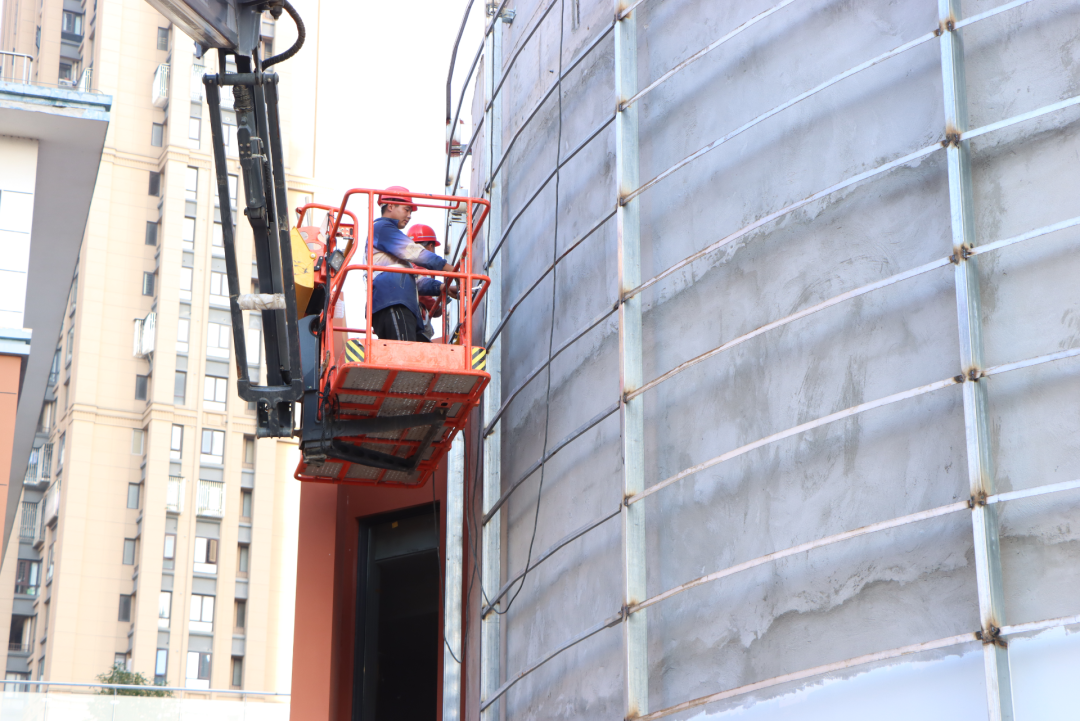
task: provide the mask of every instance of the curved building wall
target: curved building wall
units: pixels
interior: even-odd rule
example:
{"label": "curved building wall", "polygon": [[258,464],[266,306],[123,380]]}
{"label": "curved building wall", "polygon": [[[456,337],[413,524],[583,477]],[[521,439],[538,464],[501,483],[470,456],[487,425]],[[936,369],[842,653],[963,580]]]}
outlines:
{"label": "curved building wall", "polygon": [[[764,11],[781,6],[638,99],[639,180],[620,194],[629,201],[616,213],[619,164],[631,161],[616,140],[616,66],[610,2],[520,0],[503,32],[500,141],[507,154],[494,181],[500,193],[502,313],[513,308],[493,347],[501,359],[501,402],[498,480],[508,499],[499,511],[500,585],[542,557],[499,620],[498,677],[471,688],[471,715],[505,683],[588,630],[611,623],[524,676],[486,709],[512,719],[620,719],[635,714],[626,669],[644,663],[649,717],[848,719],[910,717],[1064,719],[1069,708],[1054,674],[1080,665],[1080,644],[1067,634],[1080,611],[1080,492],[1066,483],[1080,476],[1080,364],[1067,352],[1080,345],[1079,228],[1066,223],[1080,215],[1080,106],[1048,107],[1080,94],[1079,5],[1063,0],[1033,0],[979,20],[1001,2],[965,2],[951,27],[934,0],[860,3],[826,0],[710,2],[647,0],[633,9],[638,90]],[[712,350],[723,349],[641,393],[644,487],[663,486],[629,504],[644,509],[646,599],[701,578],[701,583],[636,613],[646,617],[647,661],[628,650],[624,585],[627,464],[619,376],[634,348],[620,342],[618,225],[640,217],[640,279],[647,282],[695,253],[713,249],[637,293],[642,308],[641,377],[647,383]],[[696,151],[851,68],[921,37],[921,42],[819,91],[738,134],[639,193],[632,192]],[[491,178],[490,135],[474,149],[473,195]],[[946,120],[952,99],[968,116],[958,145]],[[480,645],[480,590],[474,586],[468,643]],[[942,64],[959,40],[956,95]],[[568,533],[604,518],[610,519],[546,556]],[[1065,227],[980,252],[985,246],[1060,224]],[[490,57],[476,95],[491,98]],[[974,361],[966,363],[961,340],[970,328]],[[473,488],[475,518],[492,507]],[[874,524],[867,533],[842,541],[832,537]]]}

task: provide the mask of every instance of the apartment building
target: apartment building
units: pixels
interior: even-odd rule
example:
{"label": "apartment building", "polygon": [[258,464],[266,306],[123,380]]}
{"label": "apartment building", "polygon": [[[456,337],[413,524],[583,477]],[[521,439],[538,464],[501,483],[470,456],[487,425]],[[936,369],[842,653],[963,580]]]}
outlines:
{"label": "apartment building", "polygon": [[[216,70],[216,55],[197,59],[193,43],[143,0],[7,0],[0,34],[4,49],[33,56],[33,81],[112,94],[112,115],[80,254],[52,364],[15,523],[0,570],[0,633],[10,623],[5,678],[89,682],[117,662],[171,686],[201,689],[289,690],[295,577],[296,447],[290,440],[256,440],[254,407],[236,397],[220,217],[202,75]],[[279,66],[289,199],[293,208],[313,196],[314,61],[303,54]],[[236,156],[235,117],[226,109],[230,199],[237,211],[239,165]],[[260,377],[261,317],[244,315],[252,377]],[[265,51],[292,44],[294,29],[267,17],[261,29]],[[238,260],[254,259],[250,229],[238,224]]]}

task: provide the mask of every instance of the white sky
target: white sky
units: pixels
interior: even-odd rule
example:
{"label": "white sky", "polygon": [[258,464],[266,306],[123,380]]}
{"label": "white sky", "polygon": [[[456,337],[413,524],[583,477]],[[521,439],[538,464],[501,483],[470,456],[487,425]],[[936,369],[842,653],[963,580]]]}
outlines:
{"label": "white sky", "polygon": [[[338,189],[324,201],[337,203],[346,188],[401,185],[418,192],[442,193],[445,162],[445,86],[452,46],[468,0],[414,0],[407,3],[365,0],[303,0],[295,5],[309,24],[320,14],[318,140],[315,173],[321,186]],[[453,94],[455,104],[465,75],[483,35],[484,0],[476,0],[470,14],[470,22],[459,50]],[[433,226],[441,238],[444,213],[420,208],[412,220]],[[472,127],[466,113],[466,128]]]}

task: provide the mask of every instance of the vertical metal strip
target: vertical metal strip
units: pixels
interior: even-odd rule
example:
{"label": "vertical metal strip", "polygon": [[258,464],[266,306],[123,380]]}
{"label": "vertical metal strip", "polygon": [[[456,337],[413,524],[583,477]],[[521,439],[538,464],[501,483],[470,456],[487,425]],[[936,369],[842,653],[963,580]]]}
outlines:
{"label": "vertical metal strip", "polygon": [[[494,89],[501,79],[503,23],[493,16],[497,8],[489,4],[487,14],[493,27],[485,40],[488,91],[485,106],[490,106],[485,114],[484,131],[488,147],[487,166],[490,173],[494,158],[501,157],[501,102],[491,102]],[[487,700],[500,686],[501,631],[499,614],[492,610],[481,620],[481,701]],[[482,526],[482,546],[481,593],[486,589],[494,593],[501,587],[501,513],[496,513]],[[484,438],[483,481],[483,509],[485,517],[501,495],[501,424],[496,424],[490,434]],[[487,367],[491,380],[484,394],[484,418],[492,418],[501,406],[501,339],[496,339],[487,353]],[[498,320],[502,315],[501,252],[494,259],[487,271],[491,281],[486,297],[485,318]],[[491,240],[500,238],[502,233],[502,204],[501,181],[492,181],[490,185],[490,213],[487,221],[488,243],[485,248],[486,257]],[[481,712],[481,721],[491,721],[500,717],[500,703],[495,702]],[[489,600],[481,598],[482,605],[486,605]]]}
{"label": "vertical metal strip", "polygon": [[960,0],[938,0],[941,29],[940,37],[946,128],[947,160],[955,270],[955,282],[962,372],[970,379],[963,386],[963,393],[968,473],[971,494],[974,501],[972,515],[977,583],[984,648],[985,677],[990,721],[1013,721],[1013,709],[1008,649],[996,633],[1005,622],[999,542],[997,507],[985,505],[985,498],[996,491],[991,462],[986,404],[986,380],[977,380],[977,370],[982,368],[981,314],[977,261],[966,252],[975,245],[975,237],[969,142],[959,137],[968,127],[966,85],[963,43],[955,24],[961,19]]}
{"label": "vertical metal strip", "polygon": [[444,601],[443,687],[441,721],[459,721],[461,704],[462,648],[463,536],[464,514],[464,437],[460,434],[452,443],[448,456],[448,467],[445,522],[446,526],[445,542]]}
{"label": "vertical metal strip", "polygon": [[[636,11],[616,22],[614,37],[616,117],[615,121],[617,190],[618,202],[616,215],[619,309],[620,416],[623,445],[623,473],[624,499],[644,490],[643,418],[643,395],[627,400],[627,393],[640,387],[642,382],[641,295],[626,298],[624,294],[640,284],[639,200],[622,200],[639,185],[638,105],[621,110],[621,105],[637,92],[637,54]],[[622,506],[624,581],[624,638],[626,690],[626,718],[633,718],[648,713],[647,613],[644,609],[628,615],[625,609],[646,599],[645,546],[645,503]],[[626,8],[626,0],[614,0],[615,18]]]}

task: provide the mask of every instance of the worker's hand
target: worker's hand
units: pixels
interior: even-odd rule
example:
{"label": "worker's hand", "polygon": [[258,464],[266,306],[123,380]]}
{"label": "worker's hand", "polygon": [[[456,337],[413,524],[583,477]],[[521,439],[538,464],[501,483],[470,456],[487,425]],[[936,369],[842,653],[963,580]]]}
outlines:
{"label": "worker's hand", "polygon": [[459,292],[456,283],[451,285],[447,286],[446,290],[448,297],[455,299],[455,300],[459,298]]}

